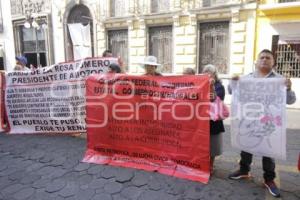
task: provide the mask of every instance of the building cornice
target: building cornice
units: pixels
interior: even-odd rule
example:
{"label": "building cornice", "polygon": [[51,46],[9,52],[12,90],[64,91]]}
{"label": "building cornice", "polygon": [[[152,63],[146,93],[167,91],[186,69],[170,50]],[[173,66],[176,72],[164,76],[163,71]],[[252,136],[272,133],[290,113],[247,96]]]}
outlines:
{"label": "building cornice", "polygon": [[300,12],[300,2],[287,2],[289,3],[285,3],[267,4],[259,5],[259,15],[262,16],[267,16],[283,14],[299,14]]}

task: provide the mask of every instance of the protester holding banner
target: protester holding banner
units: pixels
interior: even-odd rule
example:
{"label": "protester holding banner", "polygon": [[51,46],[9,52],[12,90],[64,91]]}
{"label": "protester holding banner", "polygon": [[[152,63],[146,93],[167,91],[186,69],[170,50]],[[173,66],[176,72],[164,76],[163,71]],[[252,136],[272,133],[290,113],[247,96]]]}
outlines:
{"label": "protester holding banner", "polygon": [[[222,133],[225,132],[225,131],[222,119],[212,120],[211,118],[210,123],[210,167],[211,173],[213,172],[213,168],[214,162],[216,156],[221,155],[222,151],[222,144],[223,142],[222,137]],[[210,64],[208,65],[207,65],[203,68],[202,73],[207,74],[211,77],[211,87],[210,98],[213,103],[215,101],[217,96],[223,101],[225,97],[225,89],[217,75],[217,70],[215,66]],[[195,70],[191,68],[186,68],[183,72],[184,75],[195,75]]]}
{"label": "protester holding banner", "polygon": [[[213,172],[213,168],[215,157],[222,154],[222,142],[223,144],[222,136],[223,138],[222,133],[225,132],[223,121],[224,120],[220,119],[213,120],[211,118],[210,123],[210,165],[211,173]],[[205,66],[204,67],[202,71],[204,74],[208,74],[211,78],[212,79],[211,84],[212,86],[210,98],[211,98],[211,101],[216,101],[216,98],[221,98],[219,99],[223,101],[225,97],[225,89],[220,80],[218,77],[217,70],[215,66],[210,64]]]}
{"label": "protester holding banner", "polygon": [[144,75],[161,76],[163,75],[157,72],[157,67],[161,65],[157,63],[157,58],[154,56],[147,56],[141,64],[143,64],[145,69],[145,73]]}
{"label": "protester holding banner", "polygon": [[26,67],[27,63],[27,58],[24,56],[17,56],[16,59],[16,65],[14,69],[16,71],[30,71],[29,68]]}
{"label": "protester holding banner", "polygon": [[[278,78],[283,77],[273,70],[275,62],[273,53],[269,50],[265,49],[259,53],[258,58],[256,64],[256,71],[246,76],[248,78]],[[264,184],[272,196],[276,197],[280,197],[280,191],[275,184],[274,180],[276,176],[275,171],[275,163],[273,158],[263,156],[262,162],[264,173]],[[241,159],[239,163],[240,165],[240,169],[236,171],[229,175],[229,178],[236,180],[250,177],[249,173],[253,155],[250,153],[243,151],[240,153]],[[291,89],[291,83],[290,79],[286,79],[285,83],[287,90],[287,94],[286,104],[293,104],[296,100],[295,93]],[[236,84],[240,77],[236,76],[233,79],[233,80],[229,86],[229,93],[231,93],[231,88]]]}

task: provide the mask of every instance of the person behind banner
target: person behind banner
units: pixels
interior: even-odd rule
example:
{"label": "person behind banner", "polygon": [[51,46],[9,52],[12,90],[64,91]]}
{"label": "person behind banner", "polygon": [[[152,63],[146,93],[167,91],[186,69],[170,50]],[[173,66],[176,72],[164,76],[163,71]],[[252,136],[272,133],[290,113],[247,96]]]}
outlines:
{"label": "person behind banner", "polygon": [[[121,70],[120,74],[121,73],[124,72],[123,67],[124,67],[124,63],[120,56],[116,57],[118,58],[118,63],[119,67]],[[111,50],[106,50],[102,53],[102,57],[113,57],[113,54]]]}
{"label": "person behind banner", "polygon": [[26,67],[27,63],[27,58],[24,56],[18,56],[14,59],[16,59],[16,67],[15,65],[14,71],[30,71],[30,69]]}
{"label": "person behind banner", "polygon": [[162,74],[158,72],[157,71],[157,67],[161,65],[157,63],[157,58],[154,56],[147,56],[141,64],[143,65],[145,70],[145,74],[144,75],[158,76],[162,76]]}
{"label": "person behind banner", "polygon": [[[33,65],[34,64],[30,64],[30,70],[33,71],[37,69],[38,69],[38,67]],[[41,66],[40,65],[40,67],[41,67]]]}
{"label": "person behind banner", "polygon": [[183,72],[183,75],[195,75],[196,73],[196,71],[192,68],[185,68]]}
{"label": "person behind banner", "polygon": [[119,65],[115,63],[111,63],[109,66],[109,73],[121,73],[121,69]]}
{"label": "person behind banner", "polygon": [[[222,119],[219,119],[215,120],[211,119],[210,122],[210,165],[211,173],[213,173],[214,161],[216,156],[218,156],[222,154],[223,134],[221,133],[225,132],[224,124]],[[210,99],[213,103],[215,101],[217,97],[222,101],[224,100],[225,96],[225,89],[221,81],[218,77],[217,68],[213,65],[209,64],[203,67],[202,73],[207,74],[211,77],[211,86]]]}
{"label": "person behind banner", "polygon": [[[258,58],[256,64],[256,71],[246,76],[248,78],[279,78],[283,76],[275,72],[273,69],[275,65],[274,56],[270,50],[264,49],[259,53]],[[274,181],[276,176],[275,171],[275,162],[272,158],[263,156],[262,162],[264,173],[264,184],[272,196],[276,197],[280,197],[280,191],[276,185]],[[231,179],[236,180],[244,178],[250,178],[250,166],[252,162],[252,154],[241,150],[241,159],[239,163],[240,169],[230,174],[229,177]],[[285,82],[287,90],[287,95],[286,104],[293,104],[296,100],[295,93],[291,89],[291,80],[287,78]],[[234,76],[228,88],[230,94],[231,92],[231,88],[236,84],[239,79],[239,76]]]}
{"label": "person behind banner", "polygon": [[106,50],[102,53],[102,57],[112,57],[113,55],[111,50]]}

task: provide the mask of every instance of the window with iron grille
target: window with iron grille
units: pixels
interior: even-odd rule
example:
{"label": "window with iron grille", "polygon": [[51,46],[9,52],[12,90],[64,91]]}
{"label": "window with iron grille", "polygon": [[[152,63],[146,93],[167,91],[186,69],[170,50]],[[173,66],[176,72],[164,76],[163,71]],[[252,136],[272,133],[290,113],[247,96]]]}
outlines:
{"label": "window with iron grille", "polygon": [[113,56],[118,57],[119,57],[122,59],[124,66],[123,66],[126,71],[128,71],[128,30],[110,30],[112,31],[108,31],[108,50],[109,48],[112,52]]}
{"label": "window with iron grille", "polygon": [[27,59],[28,63],[27,66],[33,65],[35,67],[40,66],[38,67],[48,66],[53,63],[53,58],[51,54],[52,46],[51,42],[52,40],[49,34],[49,28],[44,28],[43,24],[49,24],[49,19],[46,17],[40,17],[35,19],[35,20],[39,26],[36,28],[32,27],[32,23],[30,28],[24,27],[25,19],[21,20],[16,20],[12,22],[13,26],[14,37],[15,47],[15,51],[16,55],[24,55]]}
{"label": "window with iron grille", "polygon": [[[48,66],[47,57],[46,41],[45,32],[42,28],[38,29],[34,28],[25,28],[23,25],[22,29],[21,36],[21,42],[22,40],[21,46],[23,54],[27,57],[28,61],[28,63],[33,65],[34,66],[40,65],[43,66]],[[40,56],[39,61],[37,61],[37,56]]]}
{"label": "window with iron grille", "polygon": [[18,22],[13,22],[14,26],[15,43],[16,51],[16,55],[23,55],[27,58],[28,62],[27,66],[33,65],[35,67],[48,66],[50,63],[49,50],[50,46],[49,45],[46,41],[47,35],[47,31],[41,28],[40,29],[32,28],[27,28],[23,27],[24,21],[20,21],[22,22],[16,21]]}
{"label": "window with iron grille", "polygon": [[229,22],[211,22],[207,23],[200,23],[200,42],[199,69],[200,73],[204,66],[208,64],[214,64],[217,68],[219,73],[224,74],[228,73],[228,67],[229,61],[228,57],[229,51],[228,52],[229,46],[229,38],[228,40],[229,32]]}
{"label": "window with iron grille", "polygon": [[158,61],[162,66],[161,67],[161,72],[164,73],[172,73],[173,48],[172,47],[173,43],[172,36],[172,26],[163,26],[161,27],[150,27],[149,30],[149,55],[152,55],[157,57]]}
{"label": "window with iron grille", "polygon": [[165,12],[170,10],[170,0],[152,0],[151,3],[151,11],[152,13]]}
{"label": "window with iron grille", "polygon": [[111,0],[110,2],[111,6],[110,4],[111,12],[111,17],[120,17],[125,15],[126,13],[126,0]]}
{"label": "window with iron grille", "polygon": [[[46,51],[46,47],[45,40],[44,30],[41,29],[29,28],[22,27],[22,35],[23,43],[22,45],[24,54],[25,53],[32,53],[37,51],[40,52],[44,52]],[[34,32],[37,31],[37,33]],[[37,39],[36,37],[37,35]],[[39,44],[36,44],[37,43]]]}
{"label": "window with iron grille", "polygon": [[[280,74],[286,77],[296,78],[300,78],[300,40],[298,41],[283,41],[277,42],[277,45],[273,45],[272,50],[275,54],[274,55],[276,63],[276,66],[275,70]],[[273,44],[275,39],[276,41],[276,36],[274,37],[273,35]]]}

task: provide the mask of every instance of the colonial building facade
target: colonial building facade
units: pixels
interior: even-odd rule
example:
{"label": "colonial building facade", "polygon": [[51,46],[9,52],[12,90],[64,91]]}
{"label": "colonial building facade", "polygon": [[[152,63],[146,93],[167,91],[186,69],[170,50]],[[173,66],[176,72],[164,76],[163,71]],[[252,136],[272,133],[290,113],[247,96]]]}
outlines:
{"label": "colonial building facade", "polygon": [[[199,74],[205,64],[215,64],[225,85],[232,74],[245,74],[253,71],[256,54],[261,50],[265,48],[273,49],[276,54],[276,62],[280,65],[279,72],[294,77],[293,82],[299,78],[299,53],[298,43],[300,18],[299,13],[299,0],[265,0],[261,1],[249,0],[47,0],[9,0],[11,1],[1,0],[1,4],[3,31],[0,25],[0,57],[2,48],[5,70],[9,71],[13,69],[15,55],[25,55],[32,66],[45,66],[57,63],[80,59],[79,53],[84,52],[84,56],[101,56],[105,49],[111,49],[114,56],[120,56],[123,60],[128,73],[137,74],[142,73],[143,69],[139,64],[146,55],[155,55],[162,66],[159,70],[164,74],[181,74],[185,67],[193,67]],[[284,56],[286,60],[289,51],[294,53],[293,59],[289,61],[289,64],[281,62]],[[289,41],[283,45],[282,41]]]}
{"label": "colonial building facade", "polygon": [[[225,75],[232,73],[243,73],[245,65],[252,65],[255,34],[253,32],[255,25],[256,2],[236,0],[110,0],[63,1],[55,0],[50,1],[38,0],[25,0],[21,1],[11,0],[11,11],[14,40],[15,54],[25,54],[31,64],[44,66],[59,62],[72,60],[77,58],[73,48],[82,45],[90,49],[88,56],[100,56],[105,49],[111,49],[114,55],[122,57],[129,73],[138,73],[142,70],[139,64],[146,55],[156,55],[162,66],[161,71],[166,74],[180,74],[185,67],[193,67],[199,72],[203,66],[210,63],[217,65],[220,73]],[[74,41],[71,24],[80,23],[84,26],[88,26],[89,39],[83,42]],[[26,21],[30,24],[27,28]]]}
{"label": "colonial building facade", "polygon": [[290,107],[296,108],[300,108],[300,88],[298,87],[300,84],[300,18],[300,0],[263,0],[258,7],[257,14],[257,21],[255,51],[255,55],[261,50],[265,48],[272,50],[275,56],[276,64],[276,71],[286,77],[291,78],[293,85],[293,91],[294,89],[298,98],[298,101]]}

